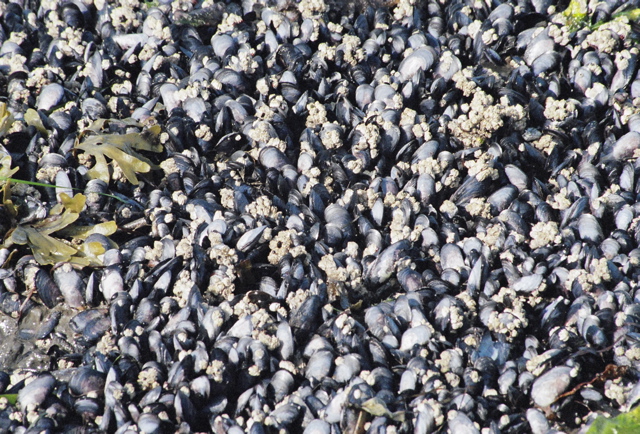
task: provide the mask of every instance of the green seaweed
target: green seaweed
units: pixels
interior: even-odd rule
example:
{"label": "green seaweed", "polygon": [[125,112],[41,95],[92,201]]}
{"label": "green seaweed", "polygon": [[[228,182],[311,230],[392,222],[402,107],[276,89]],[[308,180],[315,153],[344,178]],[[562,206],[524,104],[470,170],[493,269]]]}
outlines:
{"label": "green seaweed", "polygon": [[0,137],[4,136],[8,132],[11,127],[13,123],[14,119],[12,115],[7,108],[6,103],[0,102]]}
{"label": "green seaweed", "polygon": [[8,404],[11,405],[16,405],[18,396],[18,394],[0,394],[0,398],[2,398],[6,399]]}
{"label": "green seaweed", "polygon": [[107,236],[113,234],[117,229],[116,223],[112,221],[90,226],[78,226],[74,225],[85,205],[86,197],[81,194],[77,194],[72,198],[61,192],[60,197],[62,203],[54,206],[46,218],[27,224],[19,224],[9,232],[8,236],[5,240],[5,246],[16,244],[29,246],[37,262],[43,265],[54,265],[60,262],[69,262],[82,266],[101,266],[102,262],[99,257],[105,250],[100,243],[92,242],[79,245],[50,236],[55,233],[61,236],[67,236],[78,241],[82,241],[92,234],[101,234]]}
{"label": "green seaweed", "polygon": [[575,31],[587,25],[588,17],[588,4],[586,0],[571,0],[568,7],[563,11],[563,15],[567,18],[567,25],[571,31]]}
{"label": "green seaweed", "polygon": [[147,10],[151,9],[152,8],[158,7],[159,5],[158,1],[154,0],[149,1],[145,0],[143,2],[144,9]]}
{"label": "green seaweed", "polygon": [[589,13],[588,4],[587,0],[571,0],[567,8],[562,13],[566,18],[566,23],[572,33],[585,27],[587,27],[592,30],[596,30],[601,26],[610,22],[626,18],[630,21],[635,21],[640,19],[640,8],[633,9],[626,11],[619,12],[611,16],[611,20],[607,21],[603,20],[596,23],[591,23],[592,17]]}
{"label": "green seaweed", "polygon": [[[139,184],[136,173],[146,173],[159,168],[148,159],[136,151],[162,152],[162,145],[152,143],[147,137],[152,138],[160,133],[160,126],[155,126],[146,130],[145,133],[109,134],[97,134],[88,136],[82,143],[77,143],[76,148],[94,157],[95,164],[88,172],[88,176],[93,179],[102,179],[106,184],[110,182],[112,172],[107,161],[107,157],[120,168],[127,180],[134,185]],[[94,132],[97,128],[88,129]]]}
{"label": "green seaweed", "polygon": [[640,432],[640,406],[628,412],[620,414],[618,416],[611,418],[607,418],[603,416],[598,416],[587,432],[587,434],[606,434],[629,433],[635,433]]}

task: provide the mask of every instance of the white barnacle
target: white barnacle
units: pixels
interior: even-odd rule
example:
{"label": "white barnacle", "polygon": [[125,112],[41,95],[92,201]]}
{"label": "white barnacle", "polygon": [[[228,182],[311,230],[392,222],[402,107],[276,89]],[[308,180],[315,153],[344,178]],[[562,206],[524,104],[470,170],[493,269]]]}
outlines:
{"label": "white barnacle", "polygon": [[316,55],[321,59],[326,59],[331,61],[335,60],[336,51],[336,47],[334,47],[328,44],[323,42],[318,45],[318,47]]}
{"label": "white barnacle", "polygon": [[553,208],[559,210],[564,210],[568,208],[572,204],[571,200],[567,196],[567,191],[565,187],[563,187],[555,194],[551,197],[547,199],[547,203]]}
{"label": "white barnacle", "polygon": [[477,84],[471,80],[468,79],[472,77],[473,72],[470,68],[466,68],[454,74],[452,78],[457,88],[463,91],[463,94],[466,98],[472,95],[476,92]]}
{"label": "white barnacle", "polygon": [[[157,369],[144,369],[138,374],[137,383],[139,384],[143,391],[147,391],[159,386],[160,386],[158,373]],[[119,395],[120,399],[122,398],[122,391],[117,389],[114,391],[114,395]]]}
{"label": "white barnacle", "polygon": [[290,310],[294,310],[298,308],[311,294],[309,290],[298,289],[297,291],[288,294],[286,299],[286,303]]}
{"label": "white barnacle", "polygon": [[414,7],[416,0],[400,0],[395,3],[396,5],[393,11],[394,20],[401,21],[405,18],[409,18],[413,15]]}
{"label": "white barnacle", "polygon": [[256,81],[256,89],[260,94],[264,95],[268,95],[270,88],[268,82],[266,78],[261,78]]}
{"label": "white barnacle", "polygon": [[439,209],[439,211],[450,219],[454,217],[457,213],[458,209],[454,202],[453,202],[449,200],[444,200],[441,205]]}
{"label": "white barnacle", "polygon": [[575,104],[571,101],[549,97],[545,102],[545,107],[544,114],[546,118],[551,120],[558,121],[563,121],[576,110]]}
{"label": "white barnacle", "polygon": [[209,255],[212,260],[216,261],[217,264],[229,266],[237,263],[238,259],[237,253],[234,249],[230,247],[225,244],[220,243],[212,246]]}
{"label": "white barnacle", "polygon": [[283,369],[293,374],[294,375],[298,375],[298,370],[293,362],[283,360],[279,362],[279,368]]}
{"label": "white barnacle", "polygon": [[406,126],[410,127],[414,125],[416,123],[417,113],[416,111],[408,107],[407,107],[402,110],[400,121],[399,124],[401,126]]}
{"label": "white barnacle", "polygon": [[338,47],[336,51],[342,51],[344,54],[344,60],[353,66],[357,65],[361,61],[366,57],[364,50],[361,47],[361,42],[358,36],[348,34],[343,36],[342,40],[342,44]]}
{"label": "white barnacle", "polygon": [[567,46],[571,40],[571,32],[569,27],[565,25],[554,25],[549,26],[548,34],[554,41],[556,43],[563,46]]}
{"label": "white barnacle", "polygon": [[298,4],[298,8],[303,18],[312,18],[317,16],[328,10],[324,0],[301,0]]}
{"label": "white barnacle", "polygon": [[155,262],[156,261],[161,257],[163,248],[162,242],[158,241],[155,241],[154,244],[153,248],[148,247],[150,246],[145,246],[145,260],[151,261]]}
{"label": "white barnacle", "polygon": [[208,141],[212,140],[213,138],[213,134],[209,126],[205,124],[201,124],[196,127],[195,132],[196,137],[203,140]]}
{"label": "white barnacle", "polygon": [[455,297],[457,298],[463,301],[463,302],[470,312],[475,312],[477,309],[477,304],[475,300],[470,296],[468,292],[465,291],[460,293]]}
{"label": "white barnacle", "polygon": [[190,272],[189,270],[182,270],[179,275],[177,280],[174,285],[173,290],[174,295],[177,300],[180,307],[183,307],[187,305],[190,293],[195,284],[191,279]]}
{"label": "white barnacle", "polygon": [[496,104],[493,97],[477,87],[475,83],[468,79],[471,73],[468,68],[454,74],[453,79],[457,87],[462,90],[465,97],[473,95],[472,99],[468,106],[468,112],[462,113],[447,125],[452,135],[463,143],[465,147],[471,147],[478,146],[491,137],[493,133],[504,125],[504,117],[510,118],[515,129],[521,129],[526,125],[522,122],[526,116],[524,108],[518,104],[512,105],[507,98],[502,98]]}
{"label": "white barnacle", "polygon": [[271,250],[268,256],[269,263],[275,265],[279,263],[283,256],[290,252],[291,247],[293,244],[291,237],[295,234],[295,231],[291,229],[278,232],[272,239],[269,244],[270,250]]}
{"label": "white barnacle", "polygon": [[116,340],[111,331],[107,331],[103,336],[98,342],[96,346],[96,350],[104,354],[109,354],[117,352],[119,350],[116,344]]}
{"label": "white barnacle", "polygon": [[[235,290],[235,284],[232,282],[235,280],[235,276],[230,276],[226,273],[219,273],[217,272],[212,274],[208,286],[207,291],[215,295],[220,296],[226,299],[232,298]],[[227,271],[232,271],[235,269],[232,267],[227,267]]]}
{"label": "white barnacle", "polygon": [[225,13],[220,24],[218,26],[218,33],[233,32],[236,25],[242,23],[243,21],[242,17],[232,13]]}
{"label": "white barnacle", "polygon": [[595,259],[591,261],[590,268],[591,273],[589,274],[590,280],[593,284],[599,284],[605,281],[611,281],[611,274],[609,270],[607,258],[604,257],[599,259]]}
{"label": "white barnacle", "polygon": [[465,210],[471,215],[489,219],[491,219],[490,206],[484,198],[472,198],[469,203],[465,206]]}
{"label": "white barnacle", "polygon": [[253,217],[264,216],[268,218],[276,220],[281,216],[281,212],[274,206],[270,198],[265,195],[261,195],[254,201],[249,204],[246,208],[246,212],[253,216]]}
{"label": "white barnacle", "polygon": [[347,281],[348,275],[346,268],[342,267],[338,267],[336,263],[331,254],[326,254],[328,255],[323,256],[317,266],[326,273],[328,283],[341,283]]}
{"label": "white barnacle", "polygon": [[219,360],[212,360],[209,364],[205,371],[208,377],[214,381],[219,383],[223,381],[223,376],[225,368],[223,362]]}
{"label": "white barnacle", "polygon": [[307,108],[308,114],[306,122],[306,127],[313,128],[319,126],[327,122],[327,114],[326,109],[322,103],[316,101],[311,103],[307,104]]}
{"label": "white barnacle", "polygon": [[339,130],[335,129],[328,129],[320,136],[322,142],[326,149],[335,149],[340,148],[343,144],[341,139]]}
{"label": "white barnacle", "polygon": [[[556,146],[560,144],[560,141],[556,137],[549,134],[544,134],[540,138],[533,142],[534,146],[548,155],[550,155],[553,150]],[[589,150],[590,154],[592,152],[590,147]],[[599,144],[594,144],[590,146],[597,145],[598,147]],[[595,155],[595,153],[592,154]]]}
{"label": "white barnacle", "polygon": [[627,399],[628,393],[632,388],[621,383],[621,378],[618,378],[614,380],[608,380],[605,382],[604,393],[606,397],[617,402],[620,406],[624,405]]}
{"label": "white barnacle", "polygon": [[126,80],[120,83],[114,83],[112,86],[112,92],[117,95],[130,95],[133,87],[133,86],[131,82],[132,81]]}
{"label": "white barnacle", "polygon": [[126,33],[138,28],[140,26],[142,19],[142,12],[136,12],[140,7],[140,2],[137,0],[121,0],[117,3],[119,6],[112,8],[110,15],[111,21],[114,27],[121,32]]}
{"label": "white barnacle", "polygon": [[363,161],[360,159],[355,159],[347,162],[346,167],[350,170],[355,174],[357,174],[361,173],[364,168],[363,165],[364,167]]}
{"label": "white barnacle", "polygon": [[434,178],[441,174],[444,170],[443,163],[433,158],[430,157],[422,159],[411,165],[411,170],[416,174],[422,175],[423,174],[431,174]]}
{"label": "white barnacle", "polygon": [[490,28],[490,29],[482,33],[481,37],[484,44],[489,45],[498,40],[498,36],[494,28]]}
{"label": "white barnacle", "polygon": [[464,164],[468,171],[468,176],[474,176],[479,181],[483,181],[490,178],[490,179],[495,180],[499,178],[499,172],[490,162],[492,158],[488,153],[477,151],[474,155],[477,159],[465,161]]}
{"label": "white barnacle", "polygon": [[457,375],[452,372],[448,372],[446,373],[445,374],[445,378],[447,382],[451,387],[455,388],[459,386],[461,381],[461,378]]}
{"label": "white barnacle", "polygon": [[618,41],[626,39],[630,32],[631,28],[626,17],[622,17],[603,24],[600,26],[586,37],[582,44],[582,48],[586,49],[587,48],[592,47],[604,53],[613,53],[618,45]]}
{"label": "white barnacle", "polygon": [[355,144],[355,148],[359,150],[370,149],[371,155],[373,158],[375,149],[375,155],[377,155],[377,145],[380,138],[380,134],[377,124],[376,126],[373,122],[371,123],[362,122],[355,127],[356,131],[360,133],[359,139],[357,143]]}
{"label": "white barnacle", "polygon": [[232,189],[228,188],[223,188],[219,190],[220,196],[220,202],[223,207],[230,210],[234,209],[234,193]]}
{"label": "white barnacle", "polygon": [[530,234],[531,240],[530,245],[531,249],[536,249],[545,246],[561,242],[561,237],[559,236],[558,225],[556,222],[551,221],[547,222],[537,222],[531,229]]}
{"label": "white barnacle", "polygon": [[462,328],[464,324],[464,314],[462,310],[457,305],[453,305],[450,309],[449,316],[450,314],[450,322],[452,330],[458,330]]}

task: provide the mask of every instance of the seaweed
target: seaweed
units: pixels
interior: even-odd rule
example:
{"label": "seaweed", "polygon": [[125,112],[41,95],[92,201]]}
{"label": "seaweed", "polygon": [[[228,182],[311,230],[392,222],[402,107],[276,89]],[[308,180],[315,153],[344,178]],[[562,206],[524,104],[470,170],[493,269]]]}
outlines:
{"label": "seaweed", "polygon": [[8,404],[11,405],[15,405],[17,402],[18,394],[0,394],[0,399],[2,398],[6,399]]}
{"label": "seaweed", "polygon": [[[5,248],[14,244],[29,246],[37,262],[42,265],[54,265],[60,262],[69,262],[82,266],[101,266],[103,261],[98,257],[106,251],[99,242],[86,242],[87,237],[92,234],[101,234],[107,236],[113,234],[117,229],[116,223],[111,221],[90,226],[78,226],[74,224],[78,219],[87,199],[83,194],[77,194],[72,198],[61,192],[60,197],[62,203],[56,205],[49,211],[49,215],[45,218],[28,224],[19,224],[9,232],[5,240]],[[76,244],[50,236],[54,233],[74,239]],[[77,243],[84,240],[82,244]]]}
{"label": "seaweed", "polygon": [[[567,25],[572,32],[585,27],[595,30],[604,24],[618,20],[626,19],[631,22],[640,19],[640,8],[625,10],[614,13],[609,21],[603,20],[591,24],[592,16],[589,15],[589,8],[587,0],[571,0],[567,8],[561,13],[566,17]],[[622,10],[627,6],[623,6]]]}
{"label": "seaweed", "polygon": [[4,136],[8,132],[12,125],[14,120],[12,114],[8,111],[6,103],[0,103],[0,137]]}
{"label": "seaweed", "polygon": [[405,420],[405,412],[402,411],[392,412],[389,410],[385,402],[381,399],[377,397],[374,397],[362,403],[361,408],[366,412],[373,416],[380,417],[385,417],[397,421],[401,422]]}
{"label": "seaweed", "polygon": [[626,413],[622,413],[612,418],[607,418],[603,416],[598,416],[587,432],[587,434],[604,434],[627,433],[633,433],[640,432],[640,407],[636,407],[636,408]]}
{"label": "seaweed", "polygon": [[563,11],[563,15],[567,18],[567,25],[571,31],[575,31],[581,28],[587,24],[588,14],[588,8],[586,0],[571,0],[567,8]]}
{"label": "seaweed", "polygon": [[[162,152],[163,146],[155,143],[155,138],[159,135],[160,127],[156,126],[146,129],[143,133],[111,134],[98,133],[106,121],[102,121],[86,130],[79,137],[75,149],[82,151],[94,157],[95,163],[87,173],[90,178],[103,180],[107,185],[110,181],[112,174],[106,156],[118,166],[128,181],[135,185],[139,184],[136,173],[146,173],[160,168],[136,151]],[[88,137],[84,140],[80,144],[81,137]]]}
{"label": "seaweed", "polygon": [[4,186],[6,183],[19,169],[15,167],[13,168],[11,167],[12,163],[11,157],[9,153],[5,148],[0,145],[0,185]]}
{"label": "seaweed", "polygon": [[[25,219],[20,222],[20,206],[14,204],[11,194],[11,182],[48,187],[57,186],[11,178],[19,169],[12,167],[11,155],[0,145],[0,206],[11,225],[4,238],[4,247],[15,245],[27,245],[31,250],[36,261],[42,265],[54,265],[61,262],[69,262],[79,266],[102,266],[101,256],[105,251],[105,247],[99,242],[86,240],[92,235],[97,234],[107,237],[117,231],[115,220],[92,225],[83,226],[75,224],[86,204],[86,198],[82,193],[71,197],[65,193],[60,193],[60,202],[51,208],[46,217],[34,221]],[[88,171],[89,176],[101,179],[108,183],[111,177],[111,172],[106,156],[119,166],[127,180],[134,184],[138,184],[136,173],[146,173],[157,167],[145,157],[134,151],[162,152],[162,146],[154,143],[160,131],[159,126],[149,128],[140,133],[114,134],[105,134],[101,132],[108,121],[98,120],[80,135],[86,139],[81,143],[77,143],[76,148],[93,156],[96,164]],[[5,135],[10,127],[12,118],[5,105],[0,102],[0,136]],[[39,130],[44,127],[37,112],[32,110],[28,113],[27,122]],[[102,193],[101,194],[123,201],[123,199],[114,195]],[[126,126],[140,126],[131,122],[124,121]]]}
{"label": "seaweed", "polygon": [[9,215],[11,219],[15,218],[17,214],[16,208],[11,199],[10,182],[12,174],[13,175],[20,169],[11,167],[12,161],[10,154],[5,148],[0,145],[0,191],[2,200],[1,204]]}
{"label": "seaweed", "polygon": [[45,137],[49,137],[49,132],[44,125],[41,118],[39,113],[35,110],[30,108],[25,112],[24,117],[25,123],[30,126],[32,126]]}

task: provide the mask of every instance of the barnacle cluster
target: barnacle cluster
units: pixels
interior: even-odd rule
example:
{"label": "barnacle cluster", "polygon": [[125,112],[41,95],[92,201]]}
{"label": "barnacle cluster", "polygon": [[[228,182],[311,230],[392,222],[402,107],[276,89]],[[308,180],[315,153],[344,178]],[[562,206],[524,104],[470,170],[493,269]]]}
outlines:
{"label": "barnacle cluster", "polygon": [[462,113],[448,124],[451,133],[467,147],[472,147],[480,145],[504,125],[504,117],[508,118],[517,126],[525,116],[524,108],[519,104],[510,104],[507,98],[502,97],[496,105],[493,97],[485,92],[474,83],[468,80],[469,70],[456,73],[453,78],[458,88],[462,90],[465,96],[472,96],[470,103],[462,103],[459,109]]}

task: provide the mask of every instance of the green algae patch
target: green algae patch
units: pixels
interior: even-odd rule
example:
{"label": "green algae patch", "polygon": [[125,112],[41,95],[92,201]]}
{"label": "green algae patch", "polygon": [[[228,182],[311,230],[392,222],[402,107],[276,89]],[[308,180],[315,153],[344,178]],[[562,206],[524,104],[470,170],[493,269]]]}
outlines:
{"label": "green algae patch", "polygon": [[640,406],[628,412],[620,414],[616,417],[610,418],[599,416],[590,427],[586,434],[607,434],[630,433],[635,433],[640,432]]}
{"label": "green algae patch", "polygon": [[588,18],[588,5],[586,0],[571,0],[568,7],[563,11],[563,14],[566,18],[568,27],[573,31],[578,30],[587,24]]}

